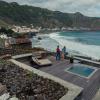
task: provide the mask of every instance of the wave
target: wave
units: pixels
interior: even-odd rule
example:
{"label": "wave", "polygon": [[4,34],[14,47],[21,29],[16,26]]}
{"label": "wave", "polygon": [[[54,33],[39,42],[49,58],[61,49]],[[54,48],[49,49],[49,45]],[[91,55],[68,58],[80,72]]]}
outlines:
{"label": "wave", "polygon": [[71,37],[67,36],[69,37],[65,36],[61,36],[57,33],[53,33],[53,34],[48,35],[51,36],[49,37],[57,41],[60,45],[65,46],[67,46],[65,47],[73,51],[79,52],[81,54],[91,57],[95,59],[100,59],[100,46],[93,45],[83,44],[82,42],[72,41],[76,39],[75,37]]}

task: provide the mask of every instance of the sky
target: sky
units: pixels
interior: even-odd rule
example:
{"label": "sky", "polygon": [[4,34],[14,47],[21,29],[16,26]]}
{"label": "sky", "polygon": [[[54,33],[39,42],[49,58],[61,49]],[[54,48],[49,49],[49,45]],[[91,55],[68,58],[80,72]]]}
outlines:
{"label": "sky", "polygon": [[5,0],[3,1],[12,2],[18,2],[20,4],[26,4],[39,7],[46,8],[51,10],[55,10],[64,12],[71,13],[79,12],[87,16],[96,17],[100,17],[100,0]]}

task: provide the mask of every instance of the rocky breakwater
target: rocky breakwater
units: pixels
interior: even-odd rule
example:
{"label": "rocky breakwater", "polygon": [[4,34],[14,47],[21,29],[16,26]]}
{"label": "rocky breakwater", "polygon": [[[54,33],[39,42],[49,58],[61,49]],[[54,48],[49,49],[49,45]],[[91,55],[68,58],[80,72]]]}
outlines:
{"label": "rocky breakwater", "polygon": [[7,90],[10,94],[10,96],[16,95],[16,97],[20,100],[58,100],[67,93],[68,89],[63,87],[63,86],[60,85],[60,84],[48,79],[42,77],[37,75],[32,72],[30,72],[21,68],[20,68],[17,66],[13,64],[5,64],[0,66],[0,82],[1,84],[6,86]]}

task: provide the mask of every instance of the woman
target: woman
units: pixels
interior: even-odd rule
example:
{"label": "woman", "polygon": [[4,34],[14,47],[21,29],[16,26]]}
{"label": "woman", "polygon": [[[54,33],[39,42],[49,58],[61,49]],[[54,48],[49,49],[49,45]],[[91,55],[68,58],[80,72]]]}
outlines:
{"label": "woman", "polygon": [[65,59],[66,57],[66,47],[64,46],[62,50],[62,58]]}

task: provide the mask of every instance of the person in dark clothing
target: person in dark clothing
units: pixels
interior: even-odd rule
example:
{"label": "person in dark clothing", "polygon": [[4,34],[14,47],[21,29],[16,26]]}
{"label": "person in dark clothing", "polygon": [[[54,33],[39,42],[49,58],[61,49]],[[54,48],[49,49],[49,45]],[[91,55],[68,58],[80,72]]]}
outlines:
{"label": "person in dark clothing", "polygon": [[61,59],[61,55],[60,51],[61,53],[59,46],[57,46],[56,53],[56,60],[60,60]]}

